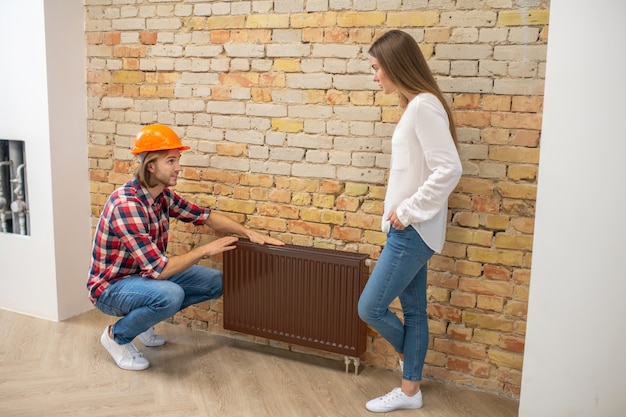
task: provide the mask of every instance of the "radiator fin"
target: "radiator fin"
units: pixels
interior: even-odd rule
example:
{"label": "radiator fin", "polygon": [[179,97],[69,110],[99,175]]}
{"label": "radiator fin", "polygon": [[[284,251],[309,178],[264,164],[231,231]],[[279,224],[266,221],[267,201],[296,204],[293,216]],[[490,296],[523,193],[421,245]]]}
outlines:
{"label": "radiator fin", "polygon": [[368,277],[366,263],[367,255],[327,249],[309,248],[292,245],[278,246],[258,245],[242,240],[237,243],[237,249],[224,253],[224,329],[231,330],[294,344],[357,357],[364,353],[366,345],[366,325],[358,318],[357,307],[358,299]]}

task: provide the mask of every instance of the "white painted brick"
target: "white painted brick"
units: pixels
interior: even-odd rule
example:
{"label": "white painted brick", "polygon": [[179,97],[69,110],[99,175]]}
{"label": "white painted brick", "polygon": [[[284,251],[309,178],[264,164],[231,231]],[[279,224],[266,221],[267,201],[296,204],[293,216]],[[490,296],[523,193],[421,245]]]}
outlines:
{"label": "white painted brick", "polygon": [[145,19],[136,18],[132,19],[118,19],[112,21],[112,25],[113,29],[120,30],[143,30],[146,28],[145,23]]}
{"label": "white painted brick", "polygon": [[271,128],[271,120],[265,117],[260,117],[256,118],[252,117],[254,118],[250,118],[250,121],[251,129],[260,131],[265,132],[269,131]]}
{"label": "white painted brick", "polygon": [[211,156],[209,164],[203,165],[213,168],[228,170],[243,171],[245,172],[250,170],[250,160],[246,158],[238,158],[219,156]]}
{"label": "white painted brick", "polygon": [[261,1],[252,1],[252,11],[256,13],[266,13],[271,11],[273,6],[273,1],[267,0],[263,0]]}
{"label": "white painted brick", "polygon": [[360,153],[356,152],[352,154],[351,165],[357,167],[375,167],[376,154],[370,153]]}
{"label": "white painted brick", "polygon": [[194,120],[193,114],[189,113],[177,113],[175,117],[177,127],[178,126],[185,126],[192,125]]}
{"label": "white painted brick", "polygon": [[324,72],[332,74],[342,74],[346,72],[346,64],[345,60],[337,59],[324,59]]}
{"label": "white painted brick", "polygon": [[494,85],[494,94],[515,95],[526,95],[530,96],[535,95],[542,95],[544,90],[545,83],[544,80],[522,79],[517,79],[513,80],[507,79],[496,79]]}
{"label": "white painted brick", "polygon": [[360,46],[352,45],[330,44],[314,44],[312,50],[311,56],[314,57],[332,58],[336,58],[353,59],[357,57],[361,50]]}
{"label": "white painted brick", "polygon": [[274,11],[278,13],[300,12],[304,11],[304,0],[274,0]]}
{"label": "white painted brick", "polygon": [[211,115],[208,114],[203,112],[204,113],[197,113],[194,115],[195,119],[195,125],[199,127],[204,127],[211,126]]}
{"label": "white painted brick", "polygon": [[[173,32],[159,32],[157,35],[157,42],[160,43],[174,43],[176,36]],[[187,35],[189,34],[184,34]]]}
{"label": "white painted brick", "polygon": [[139,33],[137,32],[122,32],[121,37],[121,44],[135,44],[139,42]]}
{"label": "white painted brick", "polygon": [[394,11],[399,10],[401,9],[402,1],[400,0],[378,0],[377,5],[377,10],[388,11]]}
{"label": "white painted brick", "polygon": [[85,31],[88,32],[107,31],[111,29],[112,25],[111,21],[107,20],[89,20],[85,22]]}
{"label": "white painted brick", "polygon": [[337,75],[333,77],[333,85],[335,89],[342,90],[354,91],[357,90],[375,90],[379,89],[378,83],[374,82],[372,75],[358,75]]}
{"label": "white painted brick", "polygon": [[524,27],[514,27],[510,29],[508,39],[510,43],[527,44],[534,43],[538,41],[539,37],[539,29],[534,27],[522,26]]}
{"label": "white painted brick", "polygon": [[210,67],[212,71],[224,72],[228,70],[230,65],[230,59],[222,58],[215,58],[210,60]]}
{"label": "white painted brick", "polygon": [[478,61],[452,61],[451,66],[450,75],[455,76],[467,76],[465,77],[476,76],[478,73]]}
{"label": "white painted brick", "polygon": [[509,9],[513,7],[512,0],[486,0],[486,3],[489,7],[497,9]]}
{"label": "white painted brick", "polygon": [[[116,131],[116,123],[112,121],[95,121],[90,124],[90,130],[91,132],[100,133],[115,133]],[[135,135],[138,129],[134,131]]]}
{"label": "white painted brick", "polygon": [[194,58],[195,59],[191,59],[191,66],[188,70],[195,72],[205,72],[209,71],[211,67],[211,63],[212,63],[210,59]]}
{"label": "white painted brick", "polygon": [[307,162],[314,163],[327,163],[329,159],[328,156],[328,152],[315,150],[307,150],[305,159]]}
{"label": "white painted brick", "polygon": [[248,156],[249,158],[258,159],[267,159],[269,156],[269,148],[268,148],[264,146],[249,146],[248,149]]}
{"label": "white painted brick", "polygon": [[215,3],[212,7],[212,14],[215,15],[227,15],[231,13],[231,8],[230,3],[220,2],[219,3]]}
{"label": "white painted brick", "polygon": [[354,9],[360,11],[371,11],[376,10],[377,0],[360,0],[354,2]]}
{"label": "white painted brick", "polygon": [[462,159],[479,160],[484,160],[488,159],[489,155],[489,146],[482,144],[467,144],[461,143],[459,146],[459,155]]}
{"label": "white painted brick", "polygon": [[243,129],[250,129],[251,125],[249,117],[241,116],[226,116],[216,115],[212,117],[213,123],[213,127],[217,128],[236,129],[234,128]]}
{"label": "white painted brick", "polygon": [[487,162],[481,162],[479,165],[479,176],[482,178],[490,178],[501,179],[506,177],[507,169],[506,164]]}
{"label": "white painted brick", "polygon": [[247,100],[251,99],[251,92],[250,88],[242,87],[235,87],[231,88],[231,97],[232,99],[243,100]]}
{"label": "white painted brick", "polygon": [[230,130],[225,132],[225,139],[226,139],[232,142],[258,145],[262,145],[264,142],[264,136],[263,132],[254,131],[246,130]]}
{"label": "white painted brick", "polygon": [[326,133],[326,123],[322,120],[310,119],[304,121],[304,125],[303,132],[310,134],[322,134]]}
{"label": "white painted brick", "polygon": [[205,107],[205,104],[203,100],[171,100],[170,103],[170,109],[175,112],[196,112],[203,111]]}
{"label": "white painted brick", "polygon": [[301,103],[303,99],[303,94],[302,90],[282,89],[273,89],[271,95],[272,93],[272,101],[279,103]]}
{"label": "white painted brick", "polygon": [[274,132],[270,131],[266,133],[265,138],[265,142],[267,145],[274,146],[284,146],[285,144],[286,138],[286,134],[282,132]]}
{"label": "white painted brick", "polygon": [[265,49],[263,45],[252,44],[246,43],[228,43],[224,45],[227,56],[232,57],[238,57],[257,58],[265,56]]}
{"label": "white painted brick", "polygon": [[435,52],[437,59],[449,59],[453,60],[462,59],[483,59],[492,56],[492,47],[489,45],[460,45],[440,44],[435,47]]}
{"label": "white painted brick", "polygon": [[232,3],[231,6],[231,14],[234,15],[246,15],[250,14],[251,10],[251,2],[247,1],[239,1],[241,2]]}
{"label": "white painted brick", "polygon": [[373,184],[380,184],[384,182],[385,176],[385,170],[373,168],[342,167],[337,167],[337,179],[341,181],[348,181],[361,182]]}
{"label": "white painted brick", "polygon": [[210,16],[212,13],[212,5],[210,4],[197,4],[193,6],[194,14],[194,16]]}
{"label": "white painted brick", "polygon": [[174,5],[168,4],[159,4],[161,5],[157,5],[156,11],[156,15],[162,17],[169,17],[173,15],[174,13]]}
{"label": "white painted brick", "polygon": [[175,70],[180,72],[191,71],[192,65],[192,59],[176,59],[175,62]]}
{"label": "white painted brick", "polygon": [[[156,6],[154,5],[141,5],[139,8],[139,16],[144,18],[148,17],[152,17],[156,15]],[[121,3],[125,0],[119,1],[121,0],[114,0],[114,2]]]}
{"label": "white painted brick", "polygon": [[119,16],[122,18],[126,18],[137,17],[139,12],[137,7],[129,6],[122,6],[119,11]]}
{"label": "white painted brick", "polygon": [[506,41],[508,34],[509,30],[506,28],[481,28],[479,32],[479,42],[484,43],[502,43]]}
{"label": "white painted brick", "polygon": [[273,63],[273,61],[268,59],[253,59],[251,63],[251,68],[253,71],[266,72],[270,71],[272,67]]}
{"label": "white painted brick", "polygon": [[332,108],[328,106],[302,105],[303,106],[294,105],[290,105],[288,109],[288,116],[292,118],[315,119],[327,119],[331,117],[332,113]]}
{"label": "white painted brick", "polygon": [[334,149],[341,151],[363,151],[380,152],[382,144],[381,140],[377,138],[347,137],[337,137],[334,141]]}
{"label": "white painted brick", "polygon": [[391,155],[389,154],[377,154],[376,157],[375,167],[380,168],[389,169],[390,167]]}
{"label": "white painted brick", "polygon": [[260,104],[250,103],[246,105],[246,114],[253,116],[279,117],[283,117],[287,116],[287,108],[285,105],[277,104]]}
{"label": "white painted brick", "polygon": [[295,43],[290,44],[267,44],[267,57],[302,57],[309,56],[310,52],[310,44]]}
{"label": "white painted brick", "polygon": [[150,48],[152,56],[158,57],[160,56],[171,57],[181,57],[184,49],[180,46],[174,45],[155,45]]}
{"label": "white painted brick", "polygon": [[87,58],[88,57],[107,57],[112,55],[112,50],[114,49],[110,46],[104,45],[88,45],[86,49]]}
{"label": "white painted brick", "polygon": [[464,142],[475,143],[480,141],[481,137],[481,129],[468,127],[457,127],[457,135],[460,142]]}
{"label": "white painted brick", "polygon": [[343,135],[348,136],[350,129],[350,125],[348,122],[339,120],[332,120],[327,122],[326,132],[331,135]]}
{"label": "white painted brick", "polygon": [[245,103],[237,101],[212,101],[207,103],[206,111],[209,113],[224,114],[246,114],[246,108]]}
{"label": "white painted brick", "polygon": [[193,6],[184,4],[182,5],[176,5],[175,8],[174,14],[177,16],[182,17],[186,17],[191,16],[191,15],[193,11]]}
{"label": "white painted brick", "polygon": [[230,68],[232,71],[243,72],[247,72],[249,69],[249,63],[248,59],[242,58],[235,58],[231,60],[230,64]]}
{"label": "white painted brick", "polygon": [[347,73],[359,73],[372,74],[371,66],[369,60],[357,59],[352,59],[348,61],[347,68]]}
{"label": "white painted brick", "polygon": [[497,21],[497,13],[490,11],[475,10],[471,11],[463,10],[464,11],[445,12],[441,13],[440,21],[442,26],[453,27],[494,27]]}
{"label": "white painted brick", "polygon": [[133,107],[134,100],[130,98],[116,97],[102,97],[102,109],[124,109]]}
{"label": "white painted brick", "polygon": [[321,59],[303,59],[302,61],[301,59],[300,67],[303,73],[307,73],[322,72],[323,70],[323,60]]}
{"label": "white painted brick", "polygon": [[256,173],[262,173],[276,175],[291,176],[291,164],[284,162],[260,161],[251,160],[250,163],[249,171]]}
{"label": "white painted brick", "polygon": [[350,122],[350,134],[357,136],[369,136],[373,135],[374,131],[374,124],[370,122]]}
{"label": "white painted brick", "polygon": [[156,68],[159,71],[170,71],[174,70],[175,65],[175,60],[167,58],[164,58],[155,60]]}
{"label": "white painted brick", "polygon": [[510,61],[520,61],[524,62],[531,61],[545,61],[546,57],[547,45],[523,45],[517,46],[495,46],[493,56],[495,60]]}
{"label": "white painted brick", "polygon": [[328,178],[335,179],[335,167],[330,165],[312,164],[305,163],[303,164],[293,164],[292,169],[292,175],[297,177],[320,178]]}
{"label": "white painted brick", "polygon": [[477,28],[467,28],[454,28],[451,35],[450,40],[451,43],[473,43],[477,42],[478,38],[479,32]]}
{"label": "white painted brick", "polygon": [[466,175],[478,176],[479,174],[479,169],[478,164],[474,163],[470,161],[461,161],[462,165],[462,172]]}
{"label": "white painted brick", "polygon": [[275,148],[270,151],[270,155],[271,159],[276,160],[297,161],[301,161],[305,153],[305,150],[301,148]]}
{"label": "white painted brick", "polygon": [[531,78],[536,76],[537,72],[538,62],[511,62],[509,65],[508,74],[513,77]]}
{"label": "white painted brick", "polygon": [[485,78],[442,78],[444,77],[438,79],[438,84],[443,92],[464,93],[487,93],[492,92],[493,80]]}
{"label": "white painted brick", "polygon": [[222,52],[224,48],[220,45],[208,45],[206,46],[187,46],[185,49],[185,56],[190,57],[218,57]]}
{"label": "white painted brick", "polygon": [[146,24],[147,29],[152,30],[176,30],[182,27],[182,21],[178,18],[172,18],[168,19],[162,18],[157,18],[153,19],[147,19]]}
{"label": "white painted brick", "polygon": [[328,0],[307,0],[306,3],[306,11],[309,12],[317,12],[328,11],[329,7]]}
{"label": "white painted brick", "polygon": [[332,10],[343,10],[350,9],[352,6],[352,0],[329,0],[329,9]]}
{"label": "white painted brick", "polygon": [[[188,43],[192,43],[202,45],[206,45],[211,43],[211,34],[207,32],[201,31],[196,31],[192,33],[191,34],[191,39],[186,42]],[[189,35],[188,32],[187,35]]]}
{"label": "white painted brick", "polygon": [[287,145],[290,147],[299,147],[313,149],[333,149],[333,142],[332,138],[327,136],[321,135],[297,134],[290,134],[287,138]]}
{"label": "white painted brick", "polygon": [[161,99],[159,100],[155,100],[149,99],[151,100],[134,100],[134,109],[140,111],[154,111],[158,112],[165,111],[168,109],[169,104],[168,100]]}
{"label": "white painted brick", "polygon": [[450,73],[450,61],[442,60],[429,60],[428,63],[429,67],[431,71],[434,75],[449,75]]}
{"label": "white painted brick", "polygon": [[332,75],[328,74],[287,74],[286,79],[287,87],[292,88],[315,89],[326,90],[332,87],[333,81]]}
{"label": "white painted brick", "polygon": [[215,154],[217,151],[217,146],[216,142],[210,141],[198,141],[197,146],[197,151],[199,152],[211,154]]}
{"label": "white painted brick", "polygon": [[223,134],[221,131],[211,128],[210,128],[192,126],[187,128],[187,137],[206,140],[211,141],[218,141],[223,139]]}
{"label": "white painted brick", "polygon": [[349,120],[372,121],[379,121],[381,118],[381,109],[377,107],[348,106],[344,107],[336,106],[334,108],[334,113],[342,120]]}
{"label": "white painted brick", "polygon": [[213,73],[196,73],[186,72],[181,75],[181,82],[184,84],[192,84],[211,85],[215,85],[219,84],[219,74]]}
{"label": "white painted brick", "polygon": [[497,76],[505,76],[508,71],[508,64],[507,62],[487,60],[481,60],[479,63],[479,76],[484,76],[488,77]]}
{"label": "white painted brick", "polygon": [[344,152],[338,151],[332,150],[334,151],[329,152],[329,162],[334,165],[340,165],[349,166],[351,162],[351,153],[349,152]]}
{"label": "white painted brick", "polygon": [[302,38],[302,30],[298,29],[274,29],[272,35],[272,41],[279,43],[294,43],[301,42]]}

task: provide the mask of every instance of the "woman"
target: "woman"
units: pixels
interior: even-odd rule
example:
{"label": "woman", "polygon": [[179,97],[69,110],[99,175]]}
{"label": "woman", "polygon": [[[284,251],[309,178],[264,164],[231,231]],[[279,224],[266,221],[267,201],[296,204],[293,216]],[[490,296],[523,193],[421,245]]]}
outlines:
{"label": "woman", "polygon": [[[405,32],[393,30],[384,34],[374,42],[369,51],[375,81],[379,83],[385,94],[398,93],[405,109],[393,133],[391,163],[382,221],[382,230],[387,233],[386,244],[360,298],[358,308],[360,317],[390,343],[399,354],[402,373],[401,386],[383,396],[367,402],[366,407],[371,412],[387,412],[399,409],[416,409],[423,406],[420,384],[425,357],[429,342],[426,306],[427,264],[434,252],[440,252],[444,242],[447,218],[447,199],[461,178],[462,170],[456,146],[456,134],[451,112],[415,40]],[[388,307],[397,296],[400,300],[404,318],[403,323]]]}

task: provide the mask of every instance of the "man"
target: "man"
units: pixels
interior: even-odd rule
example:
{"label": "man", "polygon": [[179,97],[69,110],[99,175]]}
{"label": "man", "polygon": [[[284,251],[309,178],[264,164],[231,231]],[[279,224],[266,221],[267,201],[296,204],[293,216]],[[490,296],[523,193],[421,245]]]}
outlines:
{"label": "man", "polygon": [[138,336],[145,346],[159,346],[165,343],[165,338],[154,334],[154,325],[172,316],[186,307],[206,300],[219,298],[222,293],[222,272],[195,264],[200,260],[235,248],[236,236],[226,236],[195,248],[180,256],[166,256],[170,217],[197,225],[206,224],[216,231],[242,236],[257,244],[284,245],[280,241],[260,234],[219,213],[197,206],[168,188],[176,185],[180,170],[180,152],[191,148],[182,144],[177,134],[167,126],[155,124],[142,128],[136,137],[132,153],[138,157],[139,165],[134,178],[113,192],[104,207],[95,232],[88,284],[89,298],[99,310],[106,314],[122,318],[106,328],[101,337],[101,342],[120,368],[130,370],[143,370],[151,365],[131,341]]}

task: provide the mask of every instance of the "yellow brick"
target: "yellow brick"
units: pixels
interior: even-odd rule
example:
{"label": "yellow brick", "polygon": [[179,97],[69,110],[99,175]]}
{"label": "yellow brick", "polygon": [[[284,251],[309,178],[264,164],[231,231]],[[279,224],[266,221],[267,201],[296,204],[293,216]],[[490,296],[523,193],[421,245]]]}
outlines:
{"label": "yellow brick", "polygon": [[420,44],[419,47],[422,53],[426,59],[433,57],[434,53],[434,44]]}
{"label": "yellow brick", "polygon": [[535,185],[520,184],[501,182],[497,184],[496,188],[503,197],[510,198],[522,199],[535,200],[536,198],[537,186]]}
{"label": "yellow brick", "polygon": [[244,28],[246,24],[245,15],[221,15],[219,16],[210,16],[207,20],[207,29],[211,30],[220,29],[237,29]]}
{"label": "yellow brick", "polygon": [[295,193],[292,197],[292,204],[302,206],[307,206],[311,204],[311,195],[307,193]]}
{"label": "yellow brick", "polygon": [[246,173],[241,175],[238,182],[242,185],[254,186],[271,187],[274,185],[274,181],[272,175],[260,174]]}
{"label": "yellow brick", "polygon": [[486,215],[484,222],[485,227],[494,230],[506,230],[509,225],[509,216],[499,215]]}
{"label": "yellow brick", "polygon": [[303,94],[303,99],[304,103],[310,104],[313,103],[325,103],[326,101],[326,92],[323,90],[306,90]]}
{"label": "yellow brick", "polygon": [[523,362],[523,354],[504,351],[491,348],[488,354],[489,360],[494,363],[511,368],[521,370]]}
{"label": "yellow brick", "polygon": [[382,186],[370,186],[369,188],[369,192],[368,197],[375,199],[383,200],[385,197],[386,191],[386,187]]}
{"label": "yellow brick", "polygon": [[449,41],[451,33],[451,28],[425,28],[424,40],[425,42],[434,43],[445,43]]}
{"label": "yellow brick", "polygon": [[500,12],[498,18],[498,25],[503,26],[522,26],[543,25],[547,25],[549,22],[549,10],[545,9],[536,9],[532,10],[509,10]]}
{"label": "yellow brick", "polygon": [[365,184],[351,183],[347,183],[346,185],[345,194],[349,196],[363,196],[367,194],[368,190],[368,186]]}
{"label": "yellow brick", "polygon": [[515,236],[502,234],[498,234],[496,238],[495,244],[496,248],[510,249],[525,250],[532,250],[533,240],[532,236]]}
{"label": "yellow brick", "polygon": [[205,30],[207,27],[207,18],[203,17],[188,17],[183,20],[183,27],[190,30]]}
{"label": "yellow brick", "polygon": [[337,12],[326,12],[324,13],[296,13],[291,16],[291,28],[313,28],[330,27],[335,25],[337,21]]}
{"label": "yellow brick", "polygon": [[371,244],[379,245],[383,245],[386,241],[386,234],[382,232],[372,231],[365,231],[364,236],[364,241]]}
{"label": "yellow brick", "polygon": [[271,124],[272,130],[277,131],[283,132],[292,133],[302,132],[304,128],[304,121],[294,120],[276,119],[272,119]]}
{"label": "yellow brick", "polygon": [[428,26],[430,27],[435,26],[439,23],[440,17],[439,11],[433,10],[432,11],[398,12],[390,12],[387,17],[387,25],[391,27],[424,27]]}
{"label": "yellow brick", "polygon": [[335,197],[331,195],[315,194],[314,193],[312,204],[317,207],[324,208],[332,208],[334,205],[335,201]]}
{"label": "yellow brick", "polygon": [[218,209],[221,211],[250,214],[254,213],[256,208],[256,202],[251,202],[241,201],[226,199],[218,199]]}
{"label": "yellow brick", "polygon": [[296,72],[300,71],[300,60],[296,59],[274,59],[273,70],[275,71],[292,72]]}
{"label": "yellow brick", "polygon": [[361,208],[362,211],[369,214],[375,214],[382,215],[384,211],[384,205],[383,201],[375,201],[367,200],[362,203]]}
{"label": "yellow brick", "polygon": [[321,218],[321,210],[313,208],[305,208],[300,211],[300,218],[305,221],[316,222],[320,222]]}
{"label": "yellow brick", "polygon": [[387,107],[382,109],[381,121],[387,123],[397,123],[402,115],[404,110],[399,108],[393,108]]}
{"label": "yellow brick", "polygon": [[289,15],[285,14],[280,15],[249,15],[246,22],[245,27],[248,28],[289,28]]}
{"label": "yellow brick", "polygon": [[453,242],[472,244],[483,246],[491,246],[493,235],[491,231],[454,227],[448,227],[446,235],[446,239]]}
{"label": "yellow brick", "polygon": [[468,247],[467,251],[469,260],[477,262],[515,266],[523,266],[524,256],[523,252],[513,251],[496,250],[474,247]]}
{"label": "yellow brick", "polygon": [[340,27],[379,27],[385,22],[386,14],[383,12],[344,12],[337,15],[337,25]]}
{"label": "yellow brick", "polygon": [[350,103],[354,105],[369,106],[373,104],[374,100],[374,96],[373,92],[369,91],[354,91],[349,93]]}
{"label": "yellow brick", "polygon": [[513,329],[514,321],[510,320],[500,317],[496,317],[485,314],[481,314],[467,311],[463,313],[463,323],[472,326],[479,326],[480,328],[487,329],[505,331],[512,331]]}
{"label": "yellow brick", "polygon": [[112,76],[112,83],[129,84],[134,84],[143,82],[145,79],[145,74],[140,71],[115,71]]}
{"label": "yellow brick", "polygon": [[321,214],[320,221],[323,223],[332,224],[343,225],[345,221],[343,212],[332,211],[330,210],[323,210]]}

